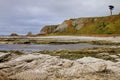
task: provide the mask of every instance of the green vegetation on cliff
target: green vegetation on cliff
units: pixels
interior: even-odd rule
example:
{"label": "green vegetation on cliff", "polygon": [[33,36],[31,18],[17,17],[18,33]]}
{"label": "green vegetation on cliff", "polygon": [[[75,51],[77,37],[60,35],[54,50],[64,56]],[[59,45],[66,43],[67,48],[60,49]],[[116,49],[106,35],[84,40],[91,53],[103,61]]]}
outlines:
{"label": "green vegetation on cliff", "polygon": [[106,17],[96,18],[96,21],[90,22],[88,23],[78,31],[79,33],[84,34],[120,34],[120,15],[113,15],[115,16],[110,16]]}
{"label": "green vegetation on cliff", "polygon": [[[50,31],[52,32],[48,34],[57,35],[79,35],[83,34],[81,35],[100,34],[120,34],[120,15],[111,15],[113,16],[98,17],[81,18],[72,19],[68,20],[66,20],[64,22],[53,29],[52,30],[54,31]],[[44,30],[44,28],[40,31],[43,32],[49,32],[48,28],[47,30]]]}

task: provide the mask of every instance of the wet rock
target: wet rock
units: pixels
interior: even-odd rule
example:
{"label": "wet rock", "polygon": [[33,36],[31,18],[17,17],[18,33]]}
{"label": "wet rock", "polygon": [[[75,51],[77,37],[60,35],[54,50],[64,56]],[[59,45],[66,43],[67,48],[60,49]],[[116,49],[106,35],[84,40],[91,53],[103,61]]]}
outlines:
{"label": "wet rock", "polygon": [[4,53],[0,52],[0,62],[8,61],[8,60],[12,58],[10,56],[12,55],[9,53]]}

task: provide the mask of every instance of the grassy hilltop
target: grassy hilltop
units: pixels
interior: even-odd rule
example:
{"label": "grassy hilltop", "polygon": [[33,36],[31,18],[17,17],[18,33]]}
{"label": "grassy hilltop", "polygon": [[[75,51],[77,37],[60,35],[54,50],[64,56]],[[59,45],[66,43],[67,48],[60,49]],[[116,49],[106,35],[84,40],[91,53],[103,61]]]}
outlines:
{"label": "grassy hilltop", "polygon": [[120,15],[111,15],[113,16],[98,17],[94,17],[82,18],[78,18],[66,20],[62,23],[58,25],[54,26],[56,25],[48,25],[44,27],[42,27],[44,28],[40,31],[50,35],[100,35],[100,34],[104,35],[108,34],[106,35],[120,35]]}

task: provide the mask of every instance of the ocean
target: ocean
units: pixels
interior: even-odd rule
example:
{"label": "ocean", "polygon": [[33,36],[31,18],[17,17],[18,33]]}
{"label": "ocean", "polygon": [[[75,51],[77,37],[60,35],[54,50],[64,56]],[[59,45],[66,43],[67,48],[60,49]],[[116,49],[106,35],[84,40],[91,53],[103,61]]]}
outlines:
{"label": "ocean", "polygon": [[7,26],[1,27],[0,25],[0,36],[4,36],[9,35],[12,33],[16,33],[21,35],[25,35],[29,32],[33,32],[31,33],[36,34],[40,32],[41,28],[40,26],[34,26],[36,27],[32,26],[24,26],[26,27],[21,26],[17,27],[19,26]]}

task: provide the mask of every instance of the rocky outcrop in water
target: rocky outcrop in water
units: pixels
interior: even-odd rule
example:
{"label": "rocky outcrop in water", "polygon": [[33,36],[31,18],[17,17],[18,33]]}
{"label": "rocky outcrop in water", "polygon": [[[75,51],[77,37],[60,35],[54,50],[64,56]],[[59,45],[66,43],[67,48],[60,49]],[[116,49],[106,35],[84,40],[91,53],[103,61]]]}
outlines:
{"label": "rocky outcrop in water", "polygon": [[[4,73],[6,73],[9,78],[15,80],[61,80],[59,79],[66,80],[86,80],[90,78],[94,78],[91,80],[95,80],[101,78],[100,80],[104,80],[104,79],[108,80],[109,77],[109,80],[117,80],[117,78],[120,78],[120,62],[116,62],[106,61],[104,60],[91,57],[87,57],[81,58],[76,60],[62,59],[56,56],[56,57],[54,56],[46,55],[38,53],[34,53],[30,54],[27,53],[23,55],[17,55],[17,53],[15,58],[15,55],[11,55],[9,61],[5,61],[7,57],[4,56],[8,56],[8,53],[0,53],[0,57],[2,60],[2,62],[0,64],[0,70]],[[103,77],[99,76],[101,75],[105,75]],[[92,75],[94,76],[91,76]]]}

